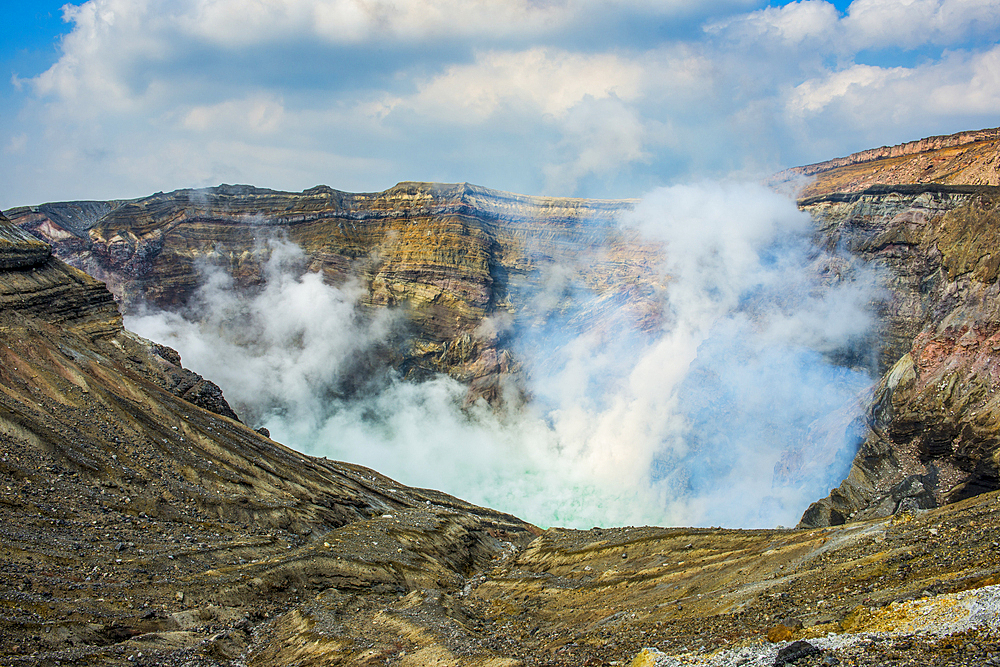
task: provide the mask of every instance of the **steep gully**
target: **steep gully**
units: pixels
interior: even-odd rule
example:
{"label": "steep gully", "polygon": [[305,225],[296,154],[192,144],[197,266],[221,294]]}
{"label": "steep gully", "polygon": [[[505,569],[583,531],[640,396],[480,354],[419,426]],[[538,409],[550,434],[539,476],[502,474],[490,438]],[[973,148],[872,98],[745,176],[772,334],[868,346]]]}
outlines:
{"label": "steep gully", "polygon": [[[113,302],[96,281],[50,257],[48,247],[4,224],[3,502],[4,563],[0,593],[6,610],[0,649],[15,663],[220,664],[237,658],[253,664],[600,664],[633,656],[644,645],[703,656],[719,645],[899,627],[899,600],[995,585],[997,504],[996,486],[996,443],[992,395],[997,267],[991,256],[995,192],[990,187],[886,184],[804,199],[826,243],[843,245],[892,271],[879,364],[886,369],[871,408],[871,431],[845,484],[806,513],[804,527],[867,518],[867,522],[798,531],[735,531],[678,529],[548,530],[520,553],[538,529],[433,492],[408,489],[365,469],[297,455],[225,416],[222,397],[204,380],[180,368],[175,353],[124,332]],[[315,202],[287,212],[287,230],[331,281],[357,270],[369,280],[372,304],[410,302],[416,334],[396,352],[410,372],[450,371],[486,397],[501,375],[517,369],[501,340],[476,340],[469,332],[482,316],[532,283],[539,262],[556,254],[567,236],[596,233],[579,220],[611,214],[621,203],[536,199],[494,194],[476,187],[405,185],[379,195],[348,195],[320,188],[301,195]],[[286,206],[295,194],[225,188],[155,196],[148,201],[52,205],[10,212],[20,227],[46,232],[58,252],[106,280],[125,308],[142,290],[165,303],[193,288],[195,258],[214,251],[249,285],[260,276],[253,237],[275,222],[247,220],[265,199]],[[863,665],[898,654],[943,664],[982,664],[996,654],[996,629],[988,624],[954,639],[912,634],[864,637],[863,645],[827,651]],[[602,244],[618,249],[587,275],[606,298],[631,299],[637,320],[659,317],[644,268],[657,251],[598,224]],[[218,212],[187,217],[162,201],[210,194],[234,199]],[[526,201],[552,214],[545,225],[522,214]],[[364,215],[343,212],[352,196],[373,202]],[[495,233],[501,209],[514,221]],[[344,245],[308,245],[337,235]],[[434,224],[431,245],[421,224]]]}

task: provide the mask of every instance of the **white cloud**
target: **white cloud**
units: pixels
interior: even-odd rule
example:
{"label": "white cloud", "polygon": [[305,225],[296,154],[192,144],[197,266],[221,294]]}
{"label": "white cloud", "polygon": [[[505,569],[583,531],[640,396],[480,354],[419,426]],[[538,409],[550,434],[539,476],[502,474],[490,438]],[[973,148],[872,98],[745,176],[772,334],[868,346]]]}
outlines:
{"label": "white cloud", "polygon": [[[179,13],[178,22],[184,29],[209,41],[236,46],[284,39],[288,35],[308,34],[329,43],[354,44],[365,42],[422,42],[441,39],[456,40],[512,38],[518,40],[576,29],[594,21],[595,17],[612,21],[623,16],[640,15],[651,19],[690,15],[692,6],[681,0],[658,2],[650,0],[562,0],[558,2],[538,2],[534,0],[314,0],[285,0],[278,2],[246,2],[238,0],[193,3],[188,0]],[[747,7],[749,0],[717,0],[700,4],[704,7]]]}
{"label": "white cloud", "polygon": [[953,66],[941,65],[937,83],[927,101],[927,109],[934,113],[942,115],[978,113],[996,116],[1000,107],[1000,46],[985,53],[977,54],[967,59],[956,54],[952,59],[958,62]]}
{"label": "white cloud", "polygon": [[64,11],[65,19],[74,23],[74,30],[64,37],[62,46],[64,54],[57,63],[34,80],[35,91],[42,97],[51,96],[67,103],[81,102],[79,111],[85,111],[87,102],[99,101],[101,107],[119,110],[134,109],[135,93],[128,88],[127,71],[130,63],[147,61],[164,57],[170,48],[160,42],[160,31],[147,27],[148,3],[143,0],[101,0],[77,6],[67,4]]}
{"label": "white cloud", "polygon": [[616,171],[630,164],[648,159],[647,142],[650,134],[638,112],[616,98],[596,99],[587,97],[570,110],[562,127],[563,139],[560,146],[563,159],[559,162],[546,165],[544,169],[547,179],[546,189],[551,192],[574,192],[579,180],[591,175],[599,175]]}
{"label": "white cloud", "polygon": [[418,92],[409,97],[388,99],[375,112],[384,115],[412,112],[426,119],[472,127],[490,124],[515,134],[527,118],[556,132],[560,138],[551,157],[558,161],[545,164],[546,190],[550,192],[573,192],[579,180],[590,175],[613,172],[647,157],[646,144],[649,134],[636,104],[643,96],[649,83],[650,67],[639,58],[630,59],[614,54],[578,54],[556,49],[535,48],[524,51],[485,52],[476,54],[474,63],[453,66],[434,78],[418,84]]}
{"label": "white cloud", "polygon": [[852,100],[851,106],[859,106],[858,101],[869,102],[872,91],[882,91],[889,81],[903,79],[912,75],[912,71],[900,67],[894,68],[884,68],[865,65],[856,65],[845,70],[831,73],[823,78],[805,81],[794,89],[787,102],[787,108],[792,114],[803,115],[819,112],[836,102]]}
{"label": "white cloud", "polygon": [[535,48],[530,50],[477,53],[474,64],[450,66],[444,73],[418,85],[419,92],[411,98],[397,101],[397,105],[408,107],[428,116],[463,123],[480,123],[505,110],[564,119],[571,109],[586,98],[603,99],[614,97],[627,101],[634,100],[641,94],[643,67],[639,62],[610,54],[581,54],[552,49]]}
{"label": "white cloud", "polygon": [[842,22],[845,35],[855,49],[888,47],[917,48],[926,44],[936,44],[945,45],[962,41],[975,35],[995,36],[1000,27],[1000,5],[994,0],[856,0],[851,5],[847,16]]}
{"label": "white cloud", "polygon": [[[1000,45],[984,53],[971,54],[959,52],[948,54],[940,61],[908,68],[901,67],[887,68],[858,65],[803,82],[789,95],[786,108],[790,116],[799,120],[828,119],[832,113],[839,121],[857,125],[868,123],[912,126],[924,119],[980,116],[995,117],[1000,105]],[[970,125],[967,129],[979,129]]]}
{"label": "white cloud", "polygon": [[246,131],[256,134],[270,133],[280,128],[284,115],[284,106],[281,100],[269,95],[255,95],[239,100],[229,100],[217,104],[196,106],[184,113],[182,123],[185,128],[203,131],[213,131],[234,132]]}
{"label": "white cloud", "polygon": [[929,45],[950,45],[977,37],[993,37],[1000,28],[1000,5],[994,0],[855,0],[849,7],[846,15],[842,16],[832,4],[824,0],[799,0],[780,7],[767,7],[743,16],[730,18],[707,26],[709,33],[726,34],[746,42],[756,42],[764,46],[773,46],[776,41],[785,47],[803,45],[807,39],[811,48],[819,47],[830,52],[844,54],[866,49],[882,49],[891,48],[914,49]]}
{"label": "white cloud", "polygon": [[[233,49],[306,38],[333,44],[356,45],[367,42],[386,44],[440,40],[464,40],[538,37],[585,27],[596,20],[609,22],[636,15],[653,20],[694,14],[691,4],[678,0],[656,2],[649,0],[563,0],[559,2],[539,2],[532,0],[325,0],[91,0],[78,7],[68,5],[68,14],[82,37],[89,40],[142,24],[147,37],[157,34],[177,34]],[[701,3],[700,12],[714,8],[745,8],[752,5],[751,0],[719,0]],[[168,45],[153,38],[143,47],[129,46],[152,54]]]}
{"label": "white cloud", "polygon": [[[754,10],[763,0],[721,0],[709,3],[659,3],[648,0],[481,1],[371,0],[93,0],[65,10],[74,27],[61,43],[62,57],[36,77],[14,76],[0,114],[4,134],[32,147],[0,173],[7,186],[3,206],[71,197],[119,197],[221,181],[297,189],[323,182],[345,189],[379,190],[403,179],[465,181],[531,193],[628,197],[673,180],[738,171],[754,174],[876,145],[996,123],[998,12],[996,0],[857,0],[843,16],[828,1],[808,0]],[[893,63],[878,56],[879,49],[893,51]]]}
{"label": "white cloud", "polygon": [[723,22],[710,24],[705,28],[710,34],[729,33],[743,40],[769,43],[777,40],[784,44],[801,44],[805,39],[825,43],[837,28],[838,20],[838,12],[834,6],[824,0],[802,0],[779,7],[768,7],[747,15],[728,19]]}

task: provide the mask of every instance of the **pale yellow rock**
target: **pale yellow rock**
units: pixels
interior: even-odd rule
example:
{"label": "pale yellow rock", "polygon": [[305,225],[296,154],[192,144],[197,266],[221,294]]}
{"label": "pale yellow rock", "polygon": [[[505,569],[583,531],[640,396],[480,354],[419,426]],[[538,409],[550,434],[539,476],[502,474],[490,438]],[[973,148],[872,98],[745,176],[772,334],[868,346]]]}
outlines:
{"label": "pale yellow rock", "polygon": [[660,667],[667,664],[668,655],[654,648],[644,648],[632,661],[629,667]]}

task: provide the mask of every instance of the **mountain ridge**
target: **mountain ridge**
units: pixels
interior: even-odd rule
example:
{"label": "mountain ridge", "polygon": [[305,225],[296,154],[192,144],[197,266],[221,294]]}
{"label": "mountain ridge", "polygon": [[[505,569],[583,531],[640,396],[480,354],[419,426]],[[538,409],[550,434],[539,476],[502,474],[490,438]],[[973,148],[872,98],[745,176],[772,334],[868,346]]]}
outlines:
{"label": "mountain ridge", "polygon": [[[237,220],[244,210],[175,215],[162,195],[143,205],[68,206],[62,222],[38,206],[13,210],[14,224],[51,238],[55,253],[0,216],[0,540],[0,653],[10,664],[167,665],[472,665],[687,664],[776,664],[797,639],[812,646],[797,663],[989,665],[1000,655],[999,557],[1000,491],[994,490],[1000,409],[992,391],[1000,358],[996,236],[998,196],[994,190],[870,185],[803,198],[821,243],[843,248],[888,272],[879,365],[886,369],[867,414],[870,430],[848,478],[834,494],[810,508],[800,529],[738,530],[677,528],[539,529],[515,518],[429,490],[408,488],[366,468],[298,454],[200,401],[212,386],[182,367],[177,352],[125,332],[116,306],[153,283],[162,262],[188,267],[214,250],[247,286],[258,280],[263,255],[243,254],[256,226]],[[485,363],[483,352],[502,350],[502,342],[472,339],[469,332],[492,307],[519,304],[542,262],[567,255],[566,241],[590,243],[579,222],[612,214],[611,206],[553,199],[554,216],[523,220],[508,236],[497,236],[495,217],[473,214],[485,190],[459,183],[439,208],[428,186],[403,184],[359,233],[344,214],[322,229],[302,210],[295,238],[307,247],[329,231],[348,245],[313,252],[312,268],[334,283],[357,265],[372,287],[368,305],[425,298],[423,339],[435,352],[412,360],[426,370],[453,372],[482,395],[517,364]],[[609,299],[636,299],[635,322],[659,323],[645,268],[660,251],[598,224],[593,241],[611,241],[614,253],[577,270]],[[462,260],[463,284],[442,282],[455,243],[480,261]],[[880,177],[876,160],[850,166],[850,184]],[[61,256],[104,271],[118,302],[100,281],[63,263]],[[498,198],[497,216],[524,209],[527,200]],[[188,289],[191,276],[173,273],[173,288]],[[362,250],[392,251],[373,265]],[[581,316],[599,322],[597,307]]]}

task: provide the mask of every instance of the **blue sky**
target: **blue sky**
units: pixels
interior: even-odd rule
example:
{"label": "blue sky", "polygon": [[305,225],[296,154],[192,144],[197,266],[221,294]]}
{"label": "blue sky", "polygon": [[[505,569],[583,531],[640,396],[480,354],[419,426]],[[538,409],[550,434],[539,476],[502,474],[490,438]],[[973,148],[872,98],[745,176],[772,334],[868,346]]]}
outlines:
{"label": "blue sky", "polygon": [[806,0],[784,4],[747,0],[436,0],[92,0],[86,3],[6,2],[1,11],[7,37],[0,48],[3,73],[0,103],[0,207],[70,199],[125,198],[184,187],[240,183],[297,191],[320,183],[348,191],[379,191],[401,180],[464,181],[523,193],[599,197],[635,197],[659,185],[710,178],[757,178],[774,170],[927,136],[1000,125],[1000,2],[996,0]]}

